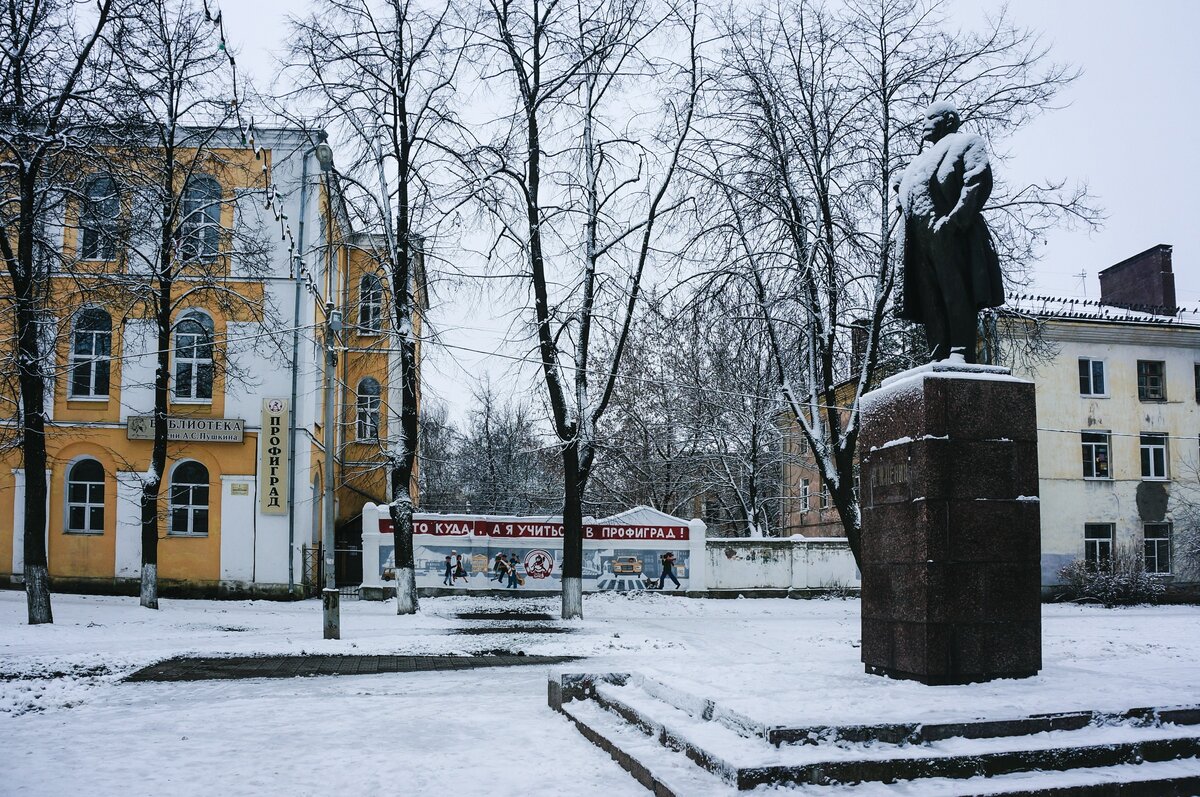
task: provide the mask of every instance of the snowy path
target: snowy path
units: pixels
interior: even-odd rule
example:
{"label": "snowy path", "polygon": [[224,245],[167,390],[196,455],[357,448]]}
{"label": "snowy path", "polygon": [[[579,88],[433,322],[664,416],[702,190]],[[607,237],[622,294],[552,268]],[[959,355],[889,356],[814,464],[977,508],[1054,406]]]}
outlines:
{"label": "snowy path", "polygon": [[[319,603],[164,601],[161,612],[141,610],[135,599],[55,595],[55,625],[26,627],[22,592],[0,592],[0,792],[6,794],[71,794],[122,795],[152,790],[177,794],[288,794],[623,795],[644,793],[625,773],[546,706],[546,667],[345,677],[152,684],[121,684],[123,676],[157,660],[181,654],[319,653],[442,654],[505,649],[531,654],[588,656],[569,669],[595,671],[635,670],[718,700],[759,720],[788,724],[966,718],[986,713],[1016,715],[1074,708],[1115,708],[1200,701],[1200,607],[1163,607],[1108,611],[1091,607],[1049,606],[1044,608],[1045,670],[1037,678],[967,687],[929,687],[866,676],[859,662],[857,601],[691,600],[657,596],[590,595],[572,633],[468,636],[452,633],[471,624],[453,617],[458,611],[513,607],[513,603],[468,597],[425,600],[419,617],[398,618],[391,603],[343,603],[343,641],[321,641]],[[528,610],[555,610],[552,599],[523,601]]]}
{"label": "snowy path", "polygon": [[116,795],[152,792],[178,795],[371,794],[422,795],[521,795],[525,794],[634,795],[644,793],[628,776],[545,705],[545,673],[536,667],[503,670],[376,676],[174,684],[120,684],[73,710],[32,714],[0,721],[6,760],[3,793],[53,795],[76,793]]}

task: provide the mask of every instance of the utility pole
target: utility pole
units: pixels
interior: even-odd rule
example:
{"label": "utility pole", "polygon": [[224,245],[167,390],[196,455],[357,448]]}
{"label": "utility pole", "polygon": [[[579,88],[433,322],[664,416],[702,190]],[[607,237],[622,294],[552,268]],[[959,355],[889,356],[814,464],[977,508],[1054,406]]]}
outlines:
{"label": "utility pole", "polygon": [[336,439],[335,376],[337,335],[342,329],[341,314],[334,306],[333,269],[337,262],[333,252],[333,214],[331,173],[333,169],[333,154],[331,148],[323,138],[314,151],[323,173],[326,204],[326,268],[328,296],[325,306],[324,347],[324,385],[323,442],[325,458],[325,470],[323,504],[322,554],[324,574],[324,586],[322,590],[323,634],[325,639],[340,639],[340,597],[335,575],[335,477]]}

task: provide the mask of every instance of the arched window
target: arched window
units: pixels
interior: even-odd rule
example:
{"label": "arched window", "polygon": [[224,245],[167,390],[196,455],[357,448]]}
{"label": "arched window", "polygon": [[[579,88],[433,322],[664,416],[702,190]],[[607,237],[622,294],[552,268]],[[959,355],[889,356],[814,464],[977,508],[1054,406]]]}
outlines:
{"label": "arched window", "polygon": [[100,308],[86,308],[75,315],[70,358],[70,396],[75,397],[106,397],[109,393],[112,328],[111,316]]}
{"label": "arched window", "polygon": [[382,327],[382,314],[383,288],[381,280],[374,274],[364,274],[360,281],[360,288],[358,310],[358,325],[360,333],[370,333],[379,332]]}
{"label": "arched window", "polygon": [[104,530],[104,510],[105,494],[104,471],[103,466],[95,459],[83,459],[73,464],[68,471],[67,482],[67,532],[101,534]]}
{"label": "arched window", "polygon": [[357,440],[377,440],[380,432],[380,398],[381,392],[380,383],[373,378],[367,377],[359,382],[357,390]]}
{"label": "arched window", "polygon": [[209,475],[206,467],[195,461],[187,461],[178,465],[172,474],[170,485],[170,535],[208,535],[209,484]]}
{"label": "arched window", "polygon": [[176,399],[191,400],[208,400],[212,399],[214,366],[213,355],[214,326],[212,319],[204,313],[195,310],[186,312],[175,326],[175,376],[174,393]]}
{"label": "arched window", "polygon": [[109,175],[102,175],[91,178],[85,185],[80,215],[81,238],[79,254],[83,260],[111,260],[115,257],[117,225],[119,212],[119,199],[115,182]]}
{"label": "arched window", "polygon": [[181,245],[181,254],[185,260],[213,260],[218,254],[220,233],[221,189],[217,181],[209,175],[197,175],[189,179],[183,194],[180,225]]}

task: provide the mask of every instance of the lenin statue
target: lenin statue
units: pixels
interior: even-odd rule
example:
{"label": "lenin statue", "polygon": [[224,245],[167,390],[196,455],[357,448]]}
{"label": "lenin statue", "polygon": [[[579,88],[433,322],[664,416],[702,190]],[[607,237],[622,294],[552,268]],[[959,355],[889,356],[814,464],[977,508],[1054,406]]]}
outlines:
{"label": "lenin statue", "polygon": [[935,102],[925,111],[924,140],[931,144],[903,170],[898,188],[904,224],[903,273],[899,317],[925,325],[931,360],[946,360],[953,354],[961,354],[966,362],[975,362],[978,310],[1003,304],[1004,294],[998,258],[981,211],[989,197],[993,183],[985,142],[977,135],[958,132],[960,119],[953,103]]}

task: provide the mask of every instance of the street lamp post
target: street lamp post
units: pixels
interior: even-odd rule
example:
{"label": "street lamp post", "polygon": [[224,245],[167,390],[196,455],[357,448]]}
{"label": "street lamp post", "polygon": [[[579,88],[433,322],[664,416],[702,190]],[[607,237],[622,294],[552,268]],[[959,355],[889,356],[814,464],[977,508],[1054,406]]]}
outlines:
{"label": "street lamp post", "polygon": [[332,271],[336,263],[333,253],[333,222],[331,189],[332,183],[330,178],[333,167],[333,152],[323,137],[314,150],[322,170],[326,201],[326,224],[327,262],[326,266],[328,297],[325,307],[324,344],[324,386],[323,441],[326,465],[324,482],[322,551],[324,582],[322,591],[323,633],[325,639],[340,639],[340,620],[339,591],[336,583],[334,546],[335,542],[334,526],[335,522],[335,471],[336,445],[335,376],[337,335],[342,329],[341,315],[333,304]]}

